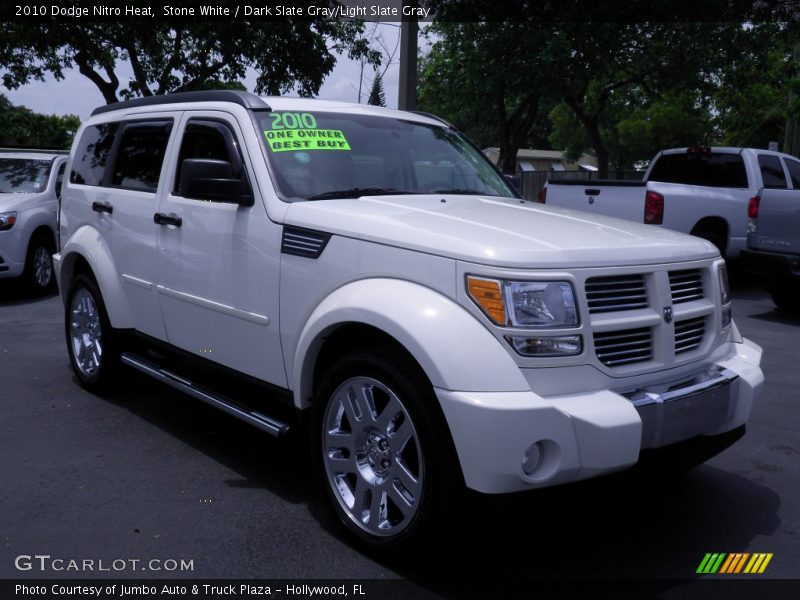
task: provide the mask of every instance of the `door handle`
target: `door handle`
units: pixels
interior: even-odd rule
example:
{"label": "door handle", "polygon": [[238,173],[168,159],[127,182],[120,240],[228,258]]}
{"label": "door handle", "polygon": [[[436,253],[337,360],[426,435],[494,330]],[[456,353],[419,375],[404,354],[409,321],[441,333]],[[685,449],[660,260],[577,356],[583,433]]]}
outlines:
{"label": "door handle", "polygon": [[112,214],[113,210],[113,206],[109,203],[99,202],[96,201],[92,203],[92,210],[99,213],[106,212],[104,213]]}
{"label": "door handle", "polygon": [[180,227],[182,223],[182,219],[175,215],[169,215],[161,213],[155,213],[153,219],[156,224],[163,225],[172,225],[176,227]]}
{"label": "door handle", "polygon": [[600,194],[602,190],[598,189],[590,188],[589,189],[585,189],[584,193],[588,196],[596,196]]}

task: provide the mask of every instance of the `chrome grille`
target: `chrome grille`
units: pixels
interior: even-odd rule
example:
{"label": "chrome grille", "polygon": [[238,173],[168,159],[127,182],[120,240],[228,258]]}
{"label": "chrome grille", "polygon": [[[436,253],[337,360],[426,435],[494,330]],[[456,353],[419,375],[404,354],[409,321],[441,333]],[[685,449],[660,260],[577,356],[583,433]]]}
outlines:
{"label": "chrome grille", "polygon": [[590,314],[646,308],[648,304],[647,294],[644,276],[640,274],[628,275],[589,278],[586,282],[585,289]]}
{"label": "chrome grille", "polygon": [[702,275],[700,270],[695,269],[693,270],[686,270],[669,272],[670,287],[673,304],[676,304],[701,299],[704,297]]}
{"label": "chrome grille", "polygon": [[699,317],[678,322],[675,325],[675,353],[678,354],[691,351],[697,349],[702,343],[705,331],[705,317]]}
{"label": "chrome grille", "polygon": [[652,356],[652,334],[650,328],[632,329],[594,334],[594,345],[597,358],[606,366],[611,367],[650,360]]}

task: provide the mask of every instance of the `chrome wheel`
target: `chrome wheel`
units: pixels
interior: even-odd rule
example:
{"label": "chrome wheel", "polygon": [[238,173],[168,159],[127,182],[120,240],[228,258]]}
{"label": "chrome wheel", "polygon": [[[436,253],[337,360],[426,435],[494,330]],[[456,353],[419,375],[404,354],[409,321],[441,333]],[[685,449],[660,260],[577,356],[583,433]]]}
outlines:
{"label": "chrome wheel", "polygon": [[88,379],[94,377],[100,368],[103,354],[102,337],[102,328],[100,316],[94,297],[86,288],[80,287],[72,296],[69,314],[69,336],[74,362],[81,375]]}
{"label": "chrome wheel", "polygon": [[405,530],[412,522],[422,500],[424,475],[423,470],[423,457],[418,435],[408,411],[396,394],[380,381],[367,377],[356,377],[343,382],[333,393],[327,405],[323,419],[322,450],[326,477],[336,499],[350,520],[366,533],[381,537],[395,536]]}
{"label": "chrome wheel", "polygon": [[41,288],[45,288],[49,286],[52,280],[53,272],[52,258],[47,247],[42,246],[38,246],[35,251],[33,257],[33,275],[35,283]]}

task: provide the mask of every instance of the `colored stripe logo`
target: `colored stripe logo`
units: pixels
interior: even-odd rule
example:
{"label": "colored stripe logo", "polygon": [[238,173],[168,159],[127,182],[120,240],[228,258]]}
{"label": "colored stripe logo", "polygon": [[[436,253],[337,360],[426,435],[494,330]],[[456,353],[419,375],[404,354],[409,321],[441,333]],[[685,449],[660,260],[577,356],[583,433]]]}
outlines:
{"label": "colored stripe logo", "polygon": [[759,574],[764,573],[773,556],[773,553],[706,553],[696,571],[699,574]]}

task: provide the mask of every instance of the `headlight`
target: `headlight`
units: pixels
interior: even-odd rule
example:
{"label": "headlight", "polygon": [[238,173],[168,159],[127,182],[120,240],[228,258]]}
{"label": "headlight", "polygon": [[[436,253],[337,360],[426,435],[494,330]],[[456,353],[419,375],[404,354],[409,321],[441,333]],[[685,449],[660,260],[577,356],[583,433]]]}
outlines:
{"label": "headlight", "polygon": [[17,218],[17,212],[8,212],[4,213],[0,213],[0,231],[3,231],[11,229],[15,223]]}
{"label": "headlight", "polygon": [[490,319],[497,325],[519,328],[564,328],[577,327],[579,323],[571,283],[561,281],[535,281],[515,282],[494,280],[467,276],[467,286],[469,295]]}
{"label": "headlight", "polygon": [[732,322],[732,307],[730,306],[731,298],[729,285],[726,266],[723,264],[718,267],[718,273],[720,289],[720,297],[722,308],[722,327],[725,328]]}

